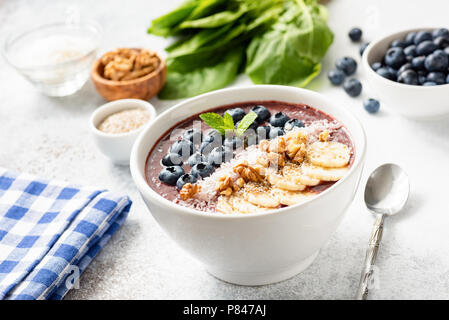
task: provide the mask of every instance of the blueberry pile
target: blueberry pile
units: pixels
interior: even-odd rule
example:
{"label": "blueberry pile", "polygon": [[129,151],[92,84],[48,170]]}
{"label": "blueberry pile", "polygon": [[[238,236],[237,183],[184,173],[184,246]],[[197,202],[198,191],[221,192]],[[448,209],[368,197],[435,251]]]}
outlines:
{"label": "blueberry pile", "polygon": [[[358,97],[362,92],[363,87],[361,82],[357,79],[349,76],[354,75],[357,69],[357,63],[353,57],[342,57],[337,60],[335,64],[335,69],[328,72],[328,78],[331,83],[336,86],[342,85],[345,92],[351,97]],[[365,110],[370,113],[377,113],[380,107],[379,101],[370,98],[364,101],[363,105]],[[349,37],[352,42],[361,42],[363,31],[359,28],[352,28],[348,34]],[[368,46],[370,42],[366,42],[360,45],[359,52],[361,57]],[[376,70],[380,70],[381,73],[384,73],[382,63],[375,63],[372,67]],[[397,45],[401,45],[398,41]]]}
{"label": "blueberry pile", "polygon": [[[258,105],[250,109],[257,114],[257,118],[240,138],[234,135],[224,137],[217,131],[213,129],[206,134],[197,129],[187,129],[179,139],[170,146],[169,151],[162,159],[161,163],[164,167],[160,172],[158,177],[160,181],[166,184],[174,186],[180,189],[187,183],[195,183],[198,179],[202,179],[209,176],[224,162],[230,161],[234,156],[234,151],[240,148],[256,144],[265,139],[273,139],[297,127],[299,128],[304,127],[304,122],[297,119],[291,119],[285,114],[281,112],[273,114],[264,106]],[[234,108],[226,111],[233,119],[234,123],[238,126],[238,122],[242,120],[246,113],[240,108]]]}
{"label": "blueberry pile", "polygon": [[449,83],[449,29],[441,28],[443,29],[436,29],[431,32],[423,31],[408,33],[404,39],[398,39],[392,42],[382,61],[372,64],[371,68],[383,77],[393,81],[410,85],[435,86]]}
{"label": "blueberry pile", "polygon": [[343,88],[348,95],[352,97],[356,97],[360,95],[362,91],[362,84],[358,79],[354,78],[347,78],[355,73],[357,69],[357,63],[354,58],[348,57],[342,57],[337,60],[335,64],[336,69],[332,70],[328,72],[328,78],[332,84],[338,86],[343,84]]}

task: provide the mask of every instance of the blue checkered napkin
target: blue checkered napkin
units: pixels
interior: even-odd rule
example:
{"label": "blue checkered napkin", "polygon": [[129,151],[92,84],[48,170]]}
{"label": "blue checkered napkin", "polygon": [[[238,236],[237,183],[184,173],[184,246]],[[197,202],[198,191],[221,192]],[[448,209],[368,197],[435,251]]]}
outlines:
{"label": "blue checkered napkin", "polygon": [[44,181],[30,175],[12,173],[0,167],[0,299],[61,299],[73,285],[77,283],[78,277],[115,232],[123,223],[127,216],[131,205],[130,198],[106,191],[83,187],[55,181]]}

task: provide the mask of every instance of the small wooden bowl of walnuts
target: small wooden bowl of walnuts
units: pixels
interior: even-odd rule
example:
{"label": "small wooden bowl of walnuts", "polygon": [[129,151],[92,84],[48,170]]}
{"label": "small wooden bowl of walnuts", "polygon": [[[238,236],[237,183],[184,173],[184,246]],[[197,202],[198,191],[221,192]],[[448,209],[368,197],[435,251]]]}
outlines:
{"label": "small wooden bowl of walnuts", "polygon": [[102,97],[109,101],[121,99],[132,98],[147,100],[158,94],[164,85],[166,78],[166,65],[164,60],[156,53],[145,49],[125,48],[121,48],[105,53],[102,57],[94,62],[91,71],[91,78],[97,90]]}

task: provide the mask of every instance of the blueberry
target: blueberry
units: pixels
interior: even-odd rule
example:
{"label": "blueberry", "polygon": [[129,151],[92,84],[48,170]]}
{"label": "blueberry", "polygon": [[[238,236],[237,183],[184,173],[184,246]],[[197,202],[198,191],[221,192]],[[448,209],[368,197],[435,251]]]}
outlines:
{"label": "blueberry", "polygon": [[195,153],[189,157],[187,161],[190,166],[192,167],[197,164],[201,162],[205,162],[207,160],[205,156],[202,154],[198,152]]}
{"label": "blueberry", "polygon": [[371,67],[374,71],[376,71],[381,68],[382,68],[382,63],[378,62],[376,62],[372,64]]}
{"label": "blueberry", "polygon": [[425,82],[421,85],[426,86],[434,86],[438,85],[434,82],[426,81],[428,82]]}
{"label": "blueberry", "polygon": [[224,146],[220,146],[222,147],[217,147],[212,150],[208,157],[208,163],[215,166],[220,166],[222,162],[226,162],[231,160],[233,156],[233,152],[231,148]]}
{"label": "blueberry", "polygon": [[348,35],[351,40],[351,41],[356,42],[360,41],[360,40],[362,36],[362,30],[360,28],[354,27],[356,28],[352,28],[349,32]]}
{"label": "blueberry", "polygon": [[390,47],[396,47],[405,48],[407,45],[404,41],[400,40],[394,40],[390,45]]}
{"label": "blueberry", "polygon": [[416,35],[416,32],[411,32],[407,34],[405,38],[405,42],[407,46],[414,44],[414,39]]}
{"label": "blueberry", "polygon": [[270,129],[269,138],[271,139],[275,139],[276,137],[284,135],[285,132],[284,131],[281,127],[274,127]]}
{"label": "blueberry", "polygon": [[371,98],[366,100],[363,103],[364,109],[368,112],[373,114],[378,112],[380,107],[380,105],[379,101]]}
{"label": "blueberry", "polygon": [[446,83],[449,84],[449,73],[446,78]]}
{"label": "blueberry", "polygon": [[184,169],[180,166],[168,166],[170,167],[166,167],[161,170],[158,177],[160,181],[166,184],[172,185],[176,185],[177,180],[184,174]]}
{"label": "blueberry", "polygon": [[429,40],[421,42],[418,46],[417,45],[416,51],[418,55],[427,55],[435,51],[439,47],[432,41]]}
{"label": "blueberry", "polygon": [[193,184],[197,181],[197,177],[191,174],[184,174],[177,180],[176,185],[176,186],[178,190],[181,190],[184,185],[188,183]]}
{"label": "blueberry", "polygon": [[254,112],[258,115],[257,116],[256,121],[260,124],[267,121],[270,117],[271,115],[270,111],[264,106],[262,105],[257,105],[250,110]]}
{"label": "blueberry", "polygon": [[360,56],[363,56],[363,54],[365,50],[368,46],[368,45],[371,43],[367,42],[363,44],[362,44],[359,49],[359,52]]}
{"label": "blueberry", "polygon": [[256,129],[257,136],[258,142],[262,141],[263,140],[269,139],[269,136],[271,127],[269,126],[261,126]]}
{"label": "blueberry", "polygon": [[[245,131],[249,132],[251,131],[255,132],[256,128],[257,130],[258,124],[257,120],[256,120],[251,123],[251,124]],[[239,121],[235,124],[235,128],[237,129],[240,123],[240,121]]]}
{"label": "blueberry", "polygon": [[427,81],[427,79],[426,75],[420,75],[418,72],[418,82],[420,85],[424,85]]}
{"label": "blueberry", "polygon": [[435,71],[446,72],[449,66],[449,58],[447,54],[443,51],[441,50],[437,50],[432,54],[428,55],[425,60],[425,68],[429,71]]}
{"label": "blueberry", "polygon": [[345,75],[343,71],[336,69],[338,70],[332,70],[328,72],[328,78],[332,84],[337,86],[342,84],[345,78]]}
{"label": "blueberry", "polygon": [[258,142],[258,137],[256,133],[249,133],[244,135],[243,140],[244,147],[246,147],[257,144]]}
{"label": "blueberry", "polygon": [[442,37],[438,37],[433,41],[435,45],[437,45],[439,49],[444,49],[448,47],[449,47],[449,36],[448,38]]}
{"label": "blueberry", "polygon": [[390,48],[386,53],[385,57],[385,61],[386,65],[396,69],[400,68],[407,60],[402,48],[396,47],[392,48]]}
{"label": "blueberry", "polygon": [[446,77],[444,73],[440,72],[430,72],[427,77],[427,81],[430,82],[434,82],[439,85],[446,83]]}
{"label": "blueberry", "polygon": [[414,44],[417,45],[424,41],[431,40],[432,40],[432,34],[428,32],[424,31],[419,31],[421,32],[417,32],[414,38]]}
{"label": "blueberry", "polygon": [[400,74],[406,70],[411,69],[412,69],[412,65],[411,63],[407,63],[403,65],[402,65],[400,69],[398,70],[398,74]]}
{"label": "blueberry", "polygon": [[357,63],[353,58],[349,57],[342,57],[336,61],[336,68],[339,70],[343,71],[347,76],[351,75],[355,73],[357,68]]}
{"label": "blueberry", "polygon": [[190,173],[199,179],[200,178],[205,178],[211,175],[212,175],[215,170],[215,167],[207,162],[204,162],[197,164],[191,169]]}
{"label": "blueberry", "polygon": [[163,157],[161,161],[162,165],[167,166],[182,166],[183,162],[183,160],[181,156],[179,154],[175,153],[168,153]]}
{"label": "blueberry", "polygon": [[416,50],[416,46],[414,45],[410,45],[408,46],[404,49],[404,53],[406,56],[410,56],[415,57],[417,54]]}
{"label": "blueberry", "polygon": [[221,134],[217,131],[216,130],[213,130],[209,131],[199,149],[200,153],[208,155],[213,149],[222,145],[223,138]]}
{"label": "blueberry", "polygon": [[410,85],[418,85],[418,75],[414,70],[410,69],[403,71],[398,77],[398,82]]}
{"label": "blueberry", "polygon": [[194,153],[195,149],[194,145],[191,141],[184,139],[183,139],[176,141],[170,148],[170,152],[172,153],[176,153],[182,156],[184,159]]}
{"label": "blueberry", "polygon": [[352,97],[356,97],[359,96],[362,90],[362,85],[360,81],[356,79],[352,78],[353,79],[348,79],[344,81],[343,87],[345,91],[348,95]]}
{"label": "blueberry", "polygon": [[290,119],[288,116],[281,112],[278,112],[270,117],[269,123],[274,127],[283,127],[288,120]]}
{"label": "blueberry", "polygon": [[398,72],[399,71],[391,67],[387,66],[387,70],[388,69],[390,73],[397,75]]}
{"label": "blueberry", "polygon": [[191,128],[187,130],[186,130],[183,135],[183,138],[192,142],[195,144],[197,144],[201,143],[202,137],[202,131],[196,128]]}
{"label": "blueberry", "polygon": [[207,134],[204,140],[206,142],[220,141],[222,138],[222,137],[221,133],[216,130],[210,130]]}
{"label": "blueberry", "polygon": [[236,150],[234,149],[242,148],[243,146],[243,140],[240,138],[236,136],[231,136],[233,137],[229,137],[225,138],[223,145],[227,147]]}
{"label": "blueberry", "polygon": [[434,39],[438,38],[439,37],[445,37],[449,38],[449,30],[445,28],[439,28],[441,29],[437,29],[433,30],[432,35]]}
{"label": "blueberry", "polygon": [[421,56],[413,58],[411,62],[413,69],[417,70],[421,70],[425,69],[425,61],[426,57],[424,56]]}
{"label": "blueberry", "polygon": [[383,67],[376,71],[379,75],[390,80],[395,81],[396,81],[396,73],[391,72],[391,70],[389,68]]}
{"label": "blueberry", "polygon": [[284,126],[284,130],[285,132],[290,131],[295,128],[295,127],[300,128],[304,127],[304,122],[300,120],[296,119],[292,119],[288,121],[287,121]]}
{"label": "blueberry", "polygon": [[202,162],[193,166],[190,172],[190,174],[198,178],[201,177],[201,178],[205,178],[211,175],[214,171],[215,170],[213,166],[206,162]]}
{"label": "blueberry", "polygon": [[449,47],[446,47],[444,50],[445,53],[449,55]]}
{"label": "blueberry", "polygon": [[246,114],[243,109],[239,108],[235,108],[225,111],[231,116],[233,120],[235,124],[236,123],[242,119],[245,115]]}
{"label": "blueberry", "polygon": [[200,153],[205,154],[203,155],[208,155],[213,149],[222,145],[221,142],[215,141],[210,142],[204,141],[201,145],[199,149]]}

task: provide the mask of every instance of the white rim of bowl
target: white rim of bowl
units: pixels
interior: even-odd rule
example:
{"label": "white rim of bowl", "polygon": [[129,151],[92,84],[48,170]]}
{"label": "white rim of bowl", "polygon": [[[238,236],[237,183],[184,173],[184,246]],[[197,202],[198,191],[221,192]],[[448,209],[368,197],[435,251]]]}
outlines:
{"label": "white rim of bowl", "polygon": [[[367,141],[365,131],[359,119],[349,111],[341,107],[336,105],[337,108],[341,108],[341,111],[354,120],[359,127],[362,135],[361,140],[361,150],[356,149],[356,157],[352,166],[345,176],[329,188],[310,199],[302,203],[278,209],[271,210],[264,212],[244,214],[224,214],[217,212],[208,212],[192,209],[172,202],[164,198],[150,187],[145,178],[139,173],[137,154],[146,132],[151,128],[148,125],[139,135],[134,144],[131,152],[130,165],[131,175],[140,193],[147,195],[152,200],[158,201],[161,205],[165,205],[179,214],[186,215],[192,215],[205,218],[218,219],[252,219],[258,217],[268,217],[272,215],[287,214],[296,214],[291,208],[307,207],[312,202],[320,198],[327,196],[328,193],[340,187],[344,181],[356,171],[362,164],[362,160],[365,158]],[[244,90],[249,88],[258,87],[261,89],[278,88],[283,88],[299,90],[315,96],[326,101],[326,104],[335,105],[335,104],[323,95],[310,90],[300,88],[277,85],[255,85],[257,86],[245,87],[225,88],[200,95],[183,101],[170,108],[158,116],[154,121],[156,121],[186,104],[190,103],[196,100],[202,99],[206,96],[213,95],[218,92],[228,92]],[[150,150],[148,150],[145,157],[147,157]]]}
{"label": "white rim of bowl", "polygon": [[410,32],[429,31],[435,30],[436,28],[422,27],[424,28],[416,28],[408,29],[389,34],[389,35],[381,37],[374,41],[370,43],[363,53],[362,59],[362,63],[365,69],[369,72],[373,74],[379,79],[387,85],[391,85],[400,87],[405,88],[405,87],[410,88],[420,88],[417,90],[436,90],[439,88],[448,88],[449,84],[444,84],[432,86],[412,85],[400,83],[392,80],[387,79],[381,76],[375,71],[371,67],[368,61],[368,56],[373,49],[375,47],[388,38],[393,37],[397,37],[398,40],[404,34],[406,34]]}
{"label": "white rim of bowl", "polygon": [[13,33],[8,36],[4,42],[2,48],[2,54],[8,64],[19,70],[32,70],[41,69],[58,68],[63,66],[68,65],[74,62],[83,60],[88,56],[94,53],[99,47],[97,42],[94,47],[81,57],[73,58],[66,61],[54,64],[42,65],[32,67],[26,66],[27,67],[20,66],[16,64],[9,58],[8,47],[14,42],[20,38],[49,27],[65,26],[68,27],[76,27],[81,28],[86,27],[95,31],[95,35],[94,37],[98,43],[102,33],[102,29],[100,24],[93,20],[80,20],[80,22],[75,24],[68,24],[64,22],[56,22],[47,24],[39,25],[32,29],[28,29],[25,31],[21,31],[17,33]]}
{"label": "white rim of bowl", "polygon": [[[126,136],[133,135],[141,131],[146,127],[150,125],[157,117],[156,109],[152,104],[147,101],[138,99],[119,99],[104,104],[99,107],[94,111],[90,117],[89,122],[90,127],[93,133],[97,135],[101,136],[105,138],[113,138],[122,137]],[[98,129],[95,123],[99,114],[105,110],[111,109],[111,111],[106,113],[98,123],[102,123],[100,122],[112,114],[125,110],[130,109],[135,109],[137,108],[141,108],[146,110],[150,113],[150,117],[149,121],[136,129],[128,132],[122,133],[106,133]],[[123,106],[115,110],[114,110],[117,104],[123,104]],[[135,106],[129,106],[125,103],[135,104]]]}

